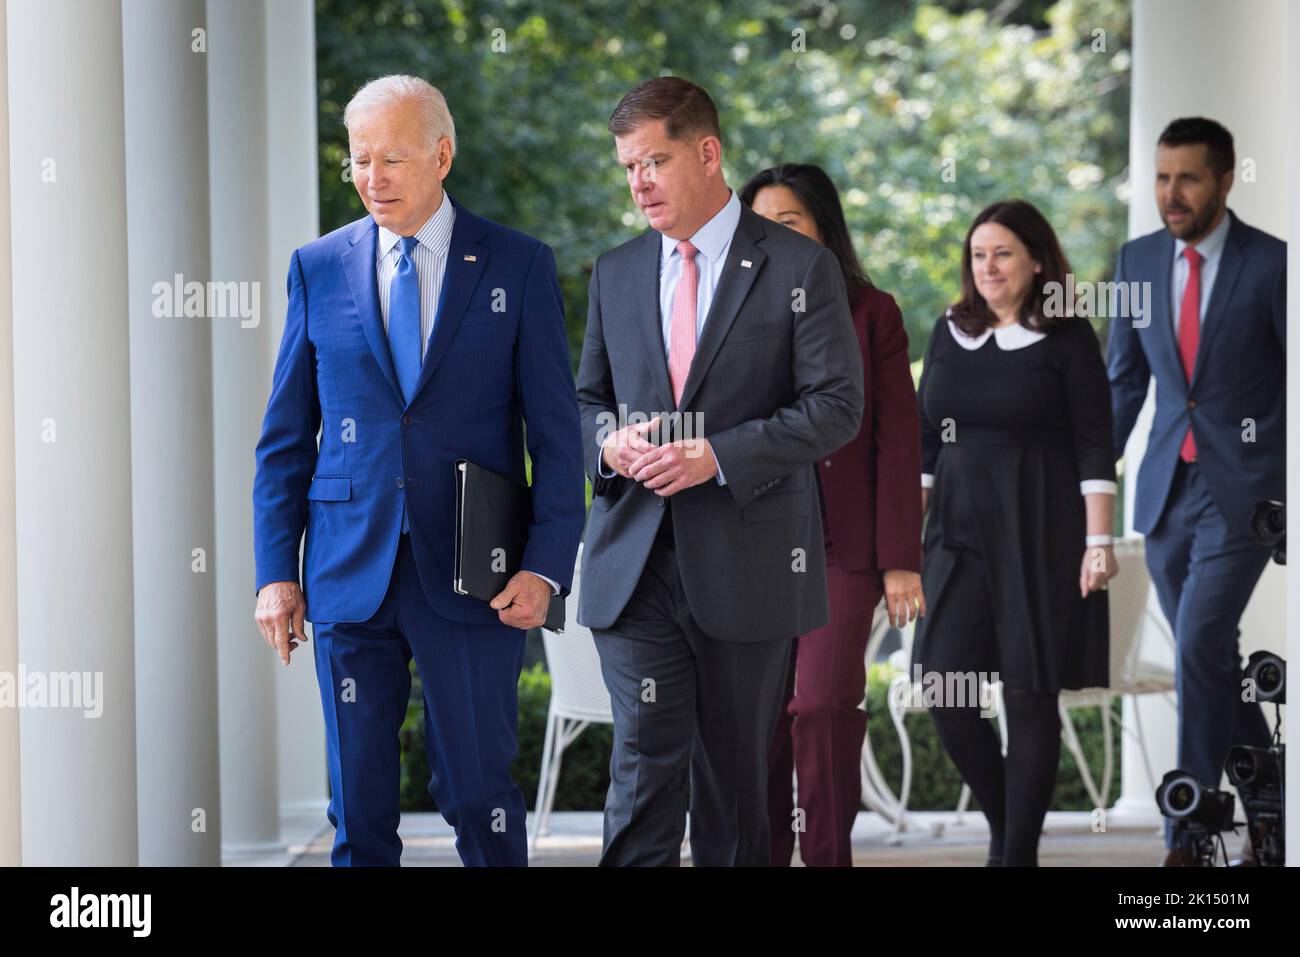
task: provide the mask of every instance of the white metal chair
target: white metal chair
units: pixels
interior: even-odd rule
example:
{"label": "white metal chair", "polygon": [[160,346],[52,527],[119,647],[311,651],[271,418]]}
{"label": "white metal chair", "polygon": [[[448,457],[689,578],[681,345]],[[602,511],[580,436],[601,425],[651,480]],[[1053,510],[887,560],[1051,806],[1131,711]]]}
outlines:
{"label": "white metal chair", "polygon": [[[1133,537],[1115,541],[1115,552],[1121,571],[1109,586],[1110,630],[1110,680],[1108,688],[1062,691],[1059,700],[1063,736],[1079,768],[1084,785],[1095,808],[1107,808],[1113,779],[1114,753],[1112,738],[1113,704],[1118,697],[1160,694],[1174,709],[1175,673],[1168,665],[1153,662],[1143,656],[1143,637],[1153,633],[1169,647],[1172,656],[1174,639],[1162,617],[1150,608],[1150,580],[1144,558],[1144,539]],[[1071,710],[1082,707],[1100,707],[1103,725],[1104,764],[1101,787],[1097,787],[1083,755],[1070,714]],[[1152,792],[1157,787],[1141,722],[1139,708],[1133,708],[1134,728],[1129,729],[1119,722],[1121,731],[1128,733],[1137,741]]]}
{"label": "white metal chair", "polygon": [[[1149,629],[1173,648],[1173,639],[1161,617],[1149,609],[1150,580],[1144,561],[1144,543],[1139,537],[1117,540],[1115,550],[1121,573],[1110,583],[1110,687],[1061,692],[1059,703],[1064,743],[1073,755],[1085,787],[1096,808],[1106,808],[1113,779],[1114,753],[1112,737],[1114,699],[1123,695],[1163,694],[1167,701],[1174,688],[1174,673],[1168,666],[1148,661],[1143,655],[1143,639]],[[897,844],[906,825],[906,808],[911,786],[912,754],[904,720],[907,714],[922,710],[920,689],[908,675],[914,624],[903,630],[903,647],[890,656],[890,664],[901,671],[890,684],[889,711],[901,744],[903,772],[899,795],[895,796],[881,773],[871,748],[870,734],[864,741],[861,769],[864,803],[894,824],[888,843]],[[1100,707],[1103,721],[1104,766],[1101,788],[1097,787],[1083,754],[1069,711],[1081,707]],[[1004,753],[1007,744],[1000,683],[981,686],[981,700],[988,702],[997,717]],[[887,628],[882,604],[877,610],[866,656],[868,669],[877,656]],[[1138,711],[1134,707],[1135,728],[1129,729],[1120,721],[1121,730],[1133,736],[1138,743],[1153,792],[1156,784]],[[964,783],[957,809],[957,824],[970,803],[970,789]]]}
{"label": "white metal chair", "polygon": [[538,837],[549,832],[549,823],[564,751],[591,723],[613,723],[610,699],[602,674],[597,650],[590,630],[578,624],[576,619],[580,584],[581,550],[580,546],[570,593],[566,598],[565,629],[561,635],[542,628],[542,636],[551,683],[551,692],[535,812],[530,820],[529,857],[534,856]]}

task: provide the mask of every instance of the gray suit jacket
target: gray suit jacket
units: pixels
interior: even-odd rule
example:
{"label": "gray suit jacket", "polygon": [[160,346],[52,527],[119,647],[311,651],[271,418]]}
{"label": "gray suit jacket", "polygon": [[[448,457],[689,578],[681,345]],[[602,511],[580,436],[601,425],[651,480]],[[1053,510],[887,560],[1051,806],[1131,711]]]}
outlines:
{"label": "gray suit jacket", "polygon": [[622,477],[602,478],[597,470],[600,440],[633,415],[674,411],[659,314],[660,233],[652,230],[597,258],[590,284],[589,314],[577,385],[586,465],[595,492],[586,530],[578,622],[599,630],[612,626],[633,592],[664,514],[671,514],[678,563],[690,612],[707,634],[726,641],[761,641],[793,637],[826,624],[828,616],[824,547],[814,463],[857,435],[863,408],[863,367],[842,277],[834,255],[816,242],[743,208],[684,389],[679,411],[693,415],[687,434],[709,439],[728,484],[709,481],[671,496],[671,506],[644,485]]}

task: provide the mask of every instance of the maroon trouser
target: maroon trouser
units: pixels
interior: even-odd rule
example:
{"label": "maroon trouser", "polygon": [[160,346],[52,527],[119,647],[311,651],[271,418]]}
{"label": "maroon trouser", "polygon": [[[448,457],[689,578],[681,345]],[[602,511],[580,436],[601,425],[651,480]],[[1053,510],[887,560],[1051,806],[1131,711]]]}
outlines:
{"label": "maroon trouser", "polygon": [[[852,866],[850,833],[861,803],[860,761],[867,716],[860,707],[866,690],[865,648],[870,634],[873,614],[884,593],[880,571],[853,572],[842,569],[828,540],[827,545],[827,576],[830,610],[829,624],[794,640],[785,696],[786,706],[782,708],[768,754],[768,805],[774,866],[790,866],[798,830],[801,859],[807,866]],[[799,816],[795,815],[792,772],[797,772]]]}

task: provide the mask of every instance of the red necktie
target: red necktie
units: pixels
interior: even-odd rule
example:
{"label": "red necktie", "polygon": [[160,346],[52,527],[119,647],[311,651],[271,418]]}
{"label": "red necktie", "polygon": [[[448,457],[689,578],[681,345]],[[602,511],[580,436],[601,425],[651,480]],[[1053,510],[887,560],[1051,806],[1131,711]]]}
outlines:
{"label": "red necktie", "polygon": [[[1189,264],[1189,274],[1181,304],[1178,336],[1179,350],[1186,376],[1190,387],[1199,342],[1200,302],[1200,268],[1203,258],[1194,247],[1188,246],[1182,251]],[[1186,462],[1193,462],[1197,456],[1197,449],[1190,424],[1183,439],[1180,451],[1180,458]]]}

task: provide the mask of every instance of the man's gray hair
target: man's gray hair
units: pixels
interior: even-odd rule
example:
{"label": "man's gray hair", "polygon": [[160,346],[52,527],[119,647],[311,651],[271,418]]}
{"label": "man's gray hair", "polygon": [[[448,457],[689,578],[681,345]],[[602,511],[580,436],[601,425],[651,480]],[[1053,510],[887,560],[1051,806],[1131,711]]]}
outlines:
{"label": "man's gray hair", "polygon": [[444,136],[450,139],[453,158],[456,151],[456,141],[454,123],[443,94],[438,89],[419,77],[396,74],[379,77],[365,84],[354,96],[344,109],[343,122],[350,132],[354,118],[377,106],[386,106],[406,100],[413,100],[417,102],[426,132],[428,146],[431,151],[436,150],[438,141]]}

